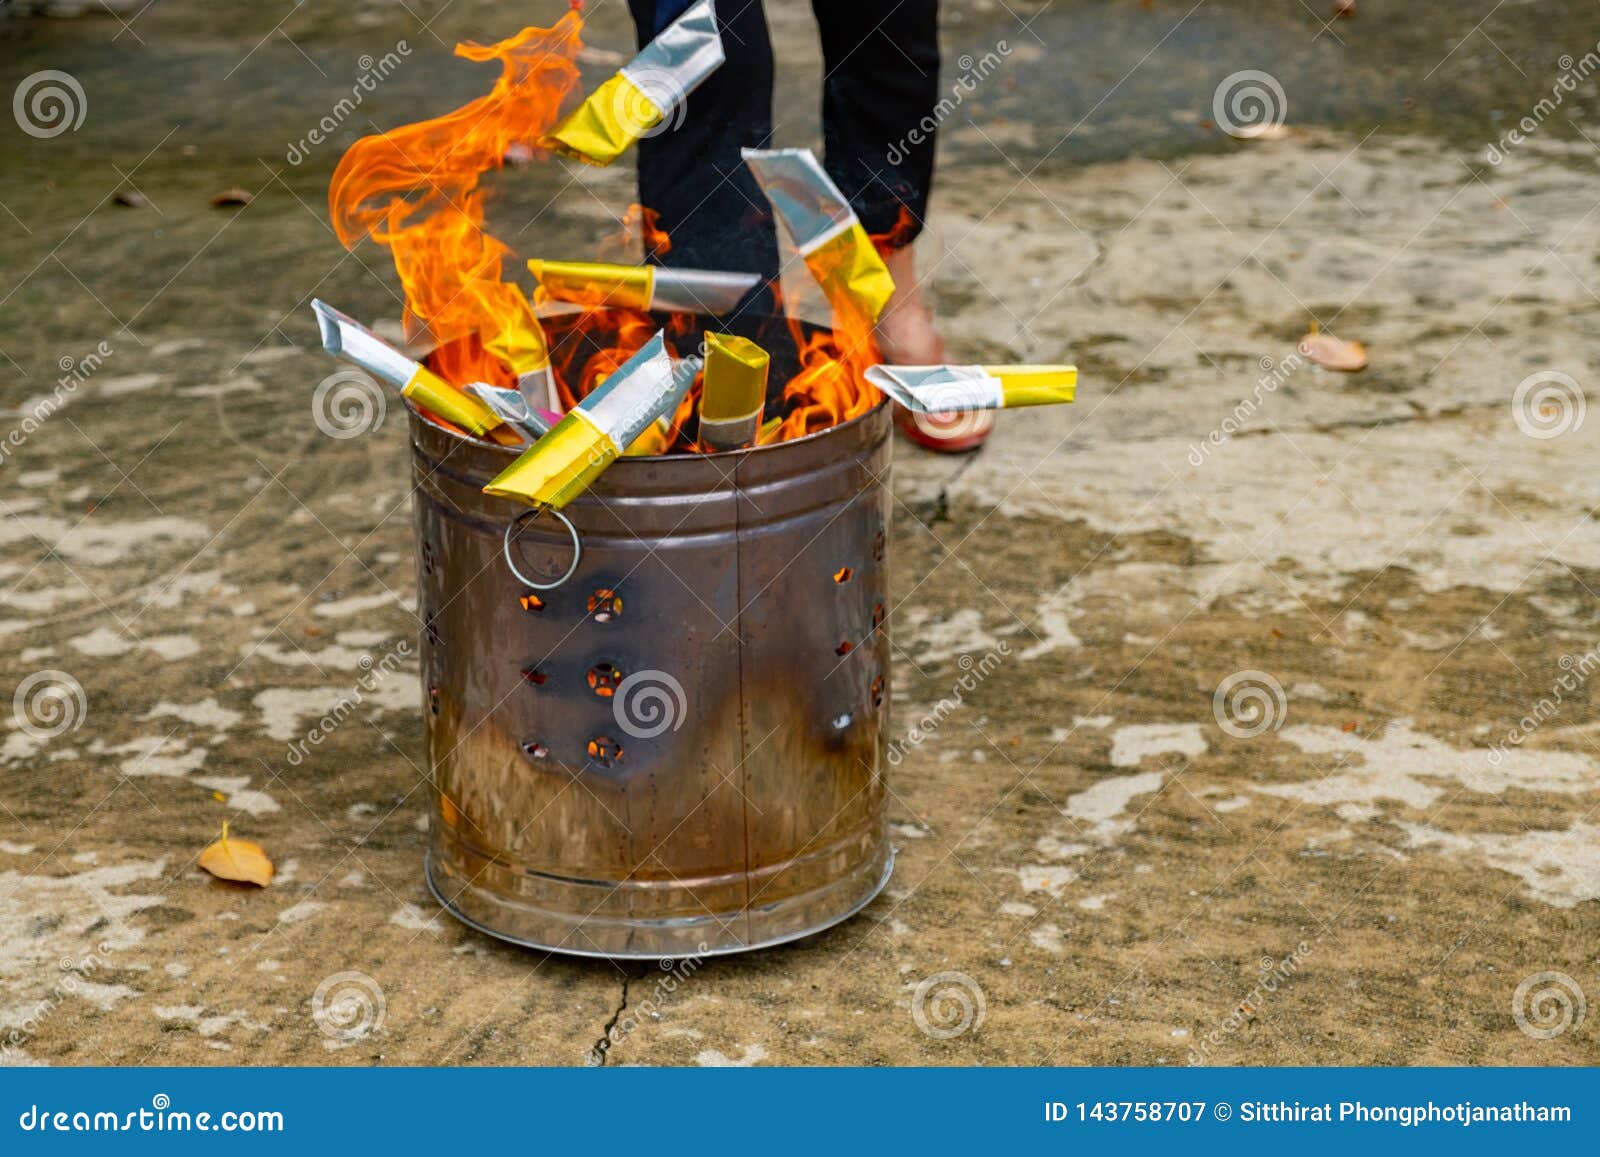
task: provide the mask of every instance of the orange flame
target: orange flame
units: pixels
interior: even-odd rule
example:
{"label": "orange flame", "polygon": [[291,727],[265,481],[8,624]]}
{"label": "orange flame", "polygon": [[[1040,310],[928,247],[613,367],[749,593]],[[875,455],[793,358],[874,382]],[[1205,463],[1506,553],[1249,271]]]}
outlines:
{"label": "orange flame", "polygon": [[531,27],[495,45],[457,44],[456,55],[477,62],[500,61],[502,72],[490,93],[446,115],[359,140],[347,151],[333,175],[329,195],[330,213],[339,240],[349,249],[367,235],[390,249],[405,292],[408,312],[427,328],[436,343],[455,343],[451,354],[438,359],[455,385],[474,380],[511,384],[511,369],[488,355],[471,335],[491,335],[518,321],[531,320],[531,306],[519,288],[500,279],[509,248],[484,232],[483,173],[501,167],[508,147],[536,140],[557,122],[564,97],[578,84],[581,17],[571,10],[549,29]]}
{"label": "orange flame", "polygon": [[[549,29],[531,27],[495,45],[458,44],[455,55],[477,62],[499,61],[502,73],[488,94],[440,117],[360,139],[343,156],[330,184],[329,205],[336,236],[349,249],[368,236],[389,249],[405,292],[407,332],[424,328],[435,346],[429,360],[434,370],[457,387],[475,381],[514,386],[513,369],[486,351],[484,343],[512,328],[536,325],[532,304],[519,285],[503,279],[511,248],[485,232],[484,173],[500,168],[512,146],[543,153],[536,142],[558,122],[564,101],[578,87],[582,21],[575,6]],[[802,367],[767,413],[783,420],[762,442],[798,438],[868,412],[881,398],[861,373],[879,358],[868,319],[839,315],[833,332],[810,332],[797,321],[788,320]],[[548,322],[549,353],[563,403],[571,407],[638,350],[656,329],[650,314],[594,303],[584,311]],[[669,251],[671,243],[651,210],[635,205],[624,215],[622,236],[603,245],[599,260],[654,259]],[[688,435],[697,403],[698,386],[672,418],[676,449],[693,450]],[[697,328],[693,318],[673,317],[667,332],[682,348]],[[618,244],[634,255],[618,257]]]}

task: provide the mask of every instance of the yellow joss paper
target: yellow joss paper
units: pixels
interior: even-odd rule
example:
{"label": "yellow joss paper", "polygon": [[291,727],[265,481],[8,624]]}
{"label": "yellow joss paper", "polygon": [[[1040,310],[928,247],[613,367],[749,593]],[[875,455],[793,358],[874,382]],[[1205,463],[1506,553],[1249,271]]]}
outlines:
{"label": "yellow joss paper", "polygon": [[663,332],[656,335],[571,410],[516,461],[484,487],[484,493],[520,501],[533,506],[561,509],[585,490],[642,435],[660,419],[674,413],[699,368],[699,359],[685,359],[675,363],[667,351]]}
{"label": "yellow joss paper", "polygon": [[868,325],[875,324],[895,290],[894,280],[850,204],[809,149],[743,150],[742,156],[804,260],[837,312],[862,316]]}
{"label": "yellow joss paper", "polygon": [[739,336],[719,333],[707,333],[705,342],[706,354],[700,409],[700,441],[707,450],[716,451],[742,448],[754,442],[761,426],[770,360],[768,353],[753,341]]}
{"label": "yellow joss paper", "polygon": [[665,113],[648,95],[622,72],[612,76],[587,97],[579,107],[542,141],[547,148],[579,161],[602,166],[610,165],[631,145],[663,120]]}
{"label": "yellow joss paper", "polygon": [[760,274],[705,270],[649,265],[635,266],[605,263],[535,260],[526,263],[549,299],[605,308],[626,308],[702,314],[719,314],[731,311],[761,280]]}
{"label": "yellow joss paper", "polygon": [[455,388],[420,363],[402,353],[355,320],[315,298],[311,305],[317,317],[324,347],[328,352],[351,362],[382,380],[400,388],[402,394],[421,408],[471,433],[507,445],[518,445],[522,441],[493,411],[477,399]]}
{"label": "yellow joss paper", "polygon": [[599,427],[588,413],[580,408],[574,408],[532,447],[482,489],[485,494],[514,499],[533,505],[561,509],[580,494],[622,454],[613,437]]}
{"label": "yellow joss paper", "polygon": [[861,312],[870,323],[875,323],[895,291],[895,283],[885,264],[862,225],[856,222],[802,255],[805,264],[836,308],[846,301]]}
{"label": "yellow joss paper", "polygon": [[1074,400],[1077,375],[1076,367],[1056,365],[1009,365],[984,367],[986,372],[1001,382],[1002,405],[1007,408],[1070,402]]}
{"label": "yellow joss paper", "polygon": [[492,288],[498,292],[489,313],[501,323],[495,332],[481,335],[484,350],[508,365],[516,376],[519,391],[531,406],[559,412],[562,408],[549,356],[547,341],[542,327],[520,290],[510,284],[498,283]]}
{"label": "yellow joss paper", "polygon": [[652,456],[662,454],[670,447],[672,440],[672,426],[667,416],[658,419],[632,442],[624,453],[624,457],[635,457]]}
{"label": "yellow joss paper", "polygon": [[533,259],[526,265],[550,298],[560,301],[576,302],[608,308],[649,309],[653,296],[655,266],[637,266],[592,262],[570,262]]}
{"label": "yellow joss paper", "polygon": [[587,163],[604,166],[612,163],[635,141],[654,132],[663,124],[673,125],[690,93],[725,61],[713,0],[699,0],[658,34],[655,39],[618,72],[593,91],[581,105],[540,142],[548,149]]}
{"label": "yellow joss paper", "polygon": [[909,409],[929,414],[1068,403],[1074,400],[1077,375],[1074,365],[955,365],[911,366],[875,365],[865,371],[866,380]]}
{"label": "yellow joss paper", "polygon": [[402,394],[421,407],[474,434],[486,436],[503,424],[500,418],[478,400],[454,388],[433,372],[419,365],[411,378],[401,389]]}

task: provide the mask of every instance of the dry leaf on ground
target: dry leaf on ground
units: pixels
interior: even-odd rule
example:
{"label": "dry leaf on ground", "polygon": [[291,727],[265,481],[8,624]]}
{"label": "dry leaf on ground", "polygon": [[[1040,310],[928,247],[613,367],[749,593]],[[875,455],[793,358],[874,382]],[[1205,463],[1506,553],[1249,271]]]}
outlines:
{"label": "dry leaf on ground", "polygon": [[1364,369],[1369,364],[1364,344],[1354,341],[1347,341],[1315,330],[1301,339],[1298,347],[1301,354],[1315,364],[1328,369],[1344,372],[1355,372]]}
{"label": "dry leaf on ground", "polygon": [[226,880],[252,883],[264,887],[269,886],[274,874],[274,866],[262,847],[255,842],[229,837],[228,826],[224,821],[221,837],[206,848],[199,857],[199,866],[214,876]]}
{"label": "dry leaf on ground", "polygon": [[1266,121],[1258,123],[1243,125],[1231,131],[1233,135],[1241,139],[1261,141],[1275,141],[1284,139],[1292,135],[1293,130],[1284,124],[1273,121]]}
{"label": "dry leaf on ground", "polygon": [[241,206],[250,204],[254,198],[254,194],[241,187],[232,187],[215,194],[212,199],[212,205],[220,207]]}

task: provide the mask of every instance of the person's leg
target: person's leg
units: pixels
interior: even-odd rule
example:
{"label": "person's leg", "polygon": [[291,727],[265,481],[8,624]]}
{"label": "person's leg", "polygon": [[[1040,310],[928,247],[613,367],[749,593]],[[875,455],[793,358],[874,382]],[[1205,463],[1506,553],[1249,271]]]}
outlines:
{"label": "person's leg", "polygon": [[[638,141],[637,153],[640,202],[658,214],[658,224],[669,236],[670,252],[648,255],[651,261],[674,266],[761,273],[768,280],[776,279],[779,267],[775,229],[770,207],[741,158],[741,147],[762,148],[770,145],[773,59],[761,0],[719,0],[716,6],[726,60],[690,97],[680,124]],[[688,0],[629,0],[641,48],[688,6]]]}
{"label": "person's leg", "polygon": [[893,235],[897,246],[909,245],[923,228],[935,159],[933,134],[921,128],[939,100],[938,0],[813,0],[824,55],[823,118],[825,167],[852,204],[868,232],[876,236]]}
{"label": "person's leg", "polygon": [[[876,337],[884,361],[896,364],[939,364],[946,355],[916,274],[912,243],[923,230],[933,177],[936,126],[930,130],[939,96],[938,0],[813,0],[823,46],[825,74],[823,110],[826,169],[849,199],[870,235],[887,240],[886,262],[897,288],[877,324]],[[903,432],[928,449],[960,452],[981,446],[995,423],[988,411],[926,416],[901,410],[896,415]]]}

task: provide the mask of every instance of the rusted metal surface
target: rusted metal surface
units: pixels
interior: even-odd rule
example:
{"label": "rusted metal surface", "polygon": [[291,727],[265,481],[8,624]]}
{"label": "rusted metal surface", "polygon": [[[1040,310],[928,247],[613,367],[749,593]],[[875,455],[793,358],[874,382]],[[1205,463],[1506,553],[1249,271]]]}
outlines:
{"label": "rusted metal surface", "polygon": [[[468,923],[508,940],[569,953],[653,957],[738,951],[803,936],[842,920],[868,902],[888,879],[892,857],[885,826],[883,769],[888,715],[887,560],[889,411],[882,406],[865,416],[804,439],[743,452],[621,460],[566,511],[583,536],[583,557],[570,582],[537,595],[512,577],[501,555],[504,526],[525,509],[478,492],[507,463],[509,451],[459,437],[411,413],[425,715],[435,798],[428,877],[442,904]],[[563,526],[538,518],[519,532],[514,545],[525,574],[557,576],[571,563],[571,545]]]}

